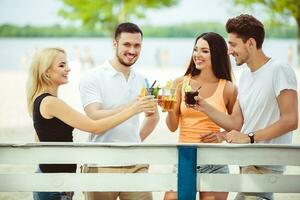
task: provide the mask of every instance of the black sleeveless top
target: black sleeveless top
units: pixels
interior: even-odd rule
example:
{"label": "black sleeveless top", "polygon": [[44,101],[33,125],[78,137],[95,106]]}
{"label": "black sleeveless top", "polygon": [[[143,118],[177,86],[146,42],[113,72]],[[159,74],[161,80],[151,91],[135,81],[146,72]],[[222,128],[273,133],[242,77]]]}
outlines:
{"label": "black sleeveless top", "polygon": [[[40,110],[40,106],[41,102],[45,97],[50,96],[52,95],[48,93],[44,93],[37,97],[34,102],[33,111],[33,121],[34,127],[40,141],[43,142],[73,142],[73,139],[72,132],[74,128],[68,125],[62,121],[55,117],[51,119],[46,119],[41,115]],[[42,172],[47,173],[71,173],[76,172],[76,164],[40,164],[39,166]]]}

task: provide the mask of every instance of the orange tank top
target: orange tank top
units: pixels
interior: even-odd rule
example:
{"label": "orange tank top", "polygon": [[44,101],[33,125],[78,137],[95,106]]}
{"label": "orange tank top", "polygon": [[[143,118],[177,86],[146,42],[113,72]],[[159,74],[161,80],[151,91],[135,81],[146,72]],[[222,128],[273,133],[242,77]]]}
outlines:
{"label": "orange tank top", "polygon": [[[181,114],[180,117],[180,129],[179,142],[188,143],[201,143],[201,134],[213,132],[219,132],[221,128],[210,119],[205,113],[197,111],[191,108],[187,108],[184,101],[181,100],[180,109]],[[218,110],[222,112],[227,112],[223,97],[223,92],[226,84],[226,80],[220,78],[217,88],[213,94],[213,95],[205,99],[206,101]],[[189,83],[191,78],[190,76],[185,76],[183,80],[183,86]],[[184,89],[182,86],[182,100],[184,99]]]}

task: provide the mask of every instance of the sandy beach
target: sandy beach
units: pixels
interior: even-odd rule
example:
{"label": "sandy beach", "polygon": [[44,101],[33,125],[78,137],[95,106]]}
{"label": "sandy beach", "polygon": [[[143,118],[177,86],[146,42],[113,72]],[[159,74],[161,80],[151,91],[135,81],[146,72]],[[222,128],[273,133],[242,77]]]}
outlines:
{"label": "sandy beach", "polygon": [[[27,76],[27,71],[23,71],[0,71],[0,89],[1,93],[0,108],[0,142],[34,142],[34,135],[35,133],[32,125],[32,121],[27,112],[25,91]],[[78,83],[81,72],[70,73],[69,81],[70,80],[69,84],[62,87],[59,96],[70,105],[83,113],[83,109],[81,107],[78,88]],[[137,70],[148,76],[147,77],[152,83],[155,79],[162,85],[168,80],[181,76],[184,72],[184,68],[153,68],[151,69],[145,67]],[[173,143],[177,142],[178,132],[172,133],[167,129],[165,122],[165,113],[160,112],[160,122],[152,134],[146,139],[145,143],[155,143],[168,142]],[[0,193],[0,200],[18,200],[22,199],[27,200],[32,200],[31,192],[25,192],[23,193]],[[0,173],[19,171],[27,171],[25,172],[35,171],[35,166],[12,166],[0,165]],[[300,194],[276,194],[276,199],[289,200],[293,200],[300,199]],[[86,141],[87,134],[77,130],[74,130],[74,142],[82,142]],[[151,166],[150,171],[152,172],[166,170],[170,170],[170,166]],[[300,144],[300,128],[294,132],[293,143]],[[286,173],[295,174],[300,174],[300,167],[289,167]],[[154,200],[162,199],[164,193],[154,193]],[[76,192],[74,200],[83,200],[82,194]],[[298,87],[299,89],[300,69],[297,69]],[[230,193],[228,200],[233,199],[235,193]],[[238,79],[240,71],[235,71],[236,78]],[[235,167],[231,167],[231,172],[237,169]]]}

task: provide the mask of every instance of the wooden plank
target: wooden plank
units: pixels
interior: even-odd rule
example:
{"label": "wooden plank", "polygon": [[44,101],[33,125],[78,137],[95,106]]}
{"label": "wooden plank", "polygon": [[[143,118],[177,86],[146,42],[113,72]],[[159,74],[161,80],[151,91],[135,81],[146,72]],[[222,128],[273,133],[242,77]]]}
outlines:
{"label": "wooden plank", "polygon": [[177,163],[177,148],[173,147],[119,147],[87,146],[83,147],[63,146],[38,146],[36,147],[0,147],[0,158],[1,156],[0,164],[22,164],[55,163],[77,163],[82,164],[86,163],[90,164],[115,165],[130,165],[139,163],[144,164],[172,164]]}
{"label": "wooden plank", "polygon": [[[172,190],[177,191],[177,174],[152,174],[146,173],[144,174],[0,174],[0,192],[17,192],[40,191],[153,191],[160,192]],[[197,179],[198,182],[197,191],[220,191],[243,192],[266,192],[289,193],[300,193],[300,175],[268,175],[224,174],[201,174]]]}
{"label": "wooden plank", "polygon": [[263,175],[259,174],[201,174],[201,176],[198,176],[198,191],[214,191],[219,192],[219,191],[242,192],[265,192],[286,193],[300,193],[300,175],[290,175],[268,174]]}
{"label": "wooden plank", "polygon": [[294,148],[299,149],[300,145],[298,144],[265,144],[261,143],[249,144],[215,143],[156,143],[152,144],[148,143],[104,143],[82,142],[41,142],[27,143],[17,142],[13,143],[7,142],[1,142],[0,147],[9,147],[7,146],[16,147],[32,147],[59,146],[63,146],[86,147],[139,147],[141,146],[146,147],[162,147],[162,146],[166,147],[189,146],[205,147],[216,148],[239,148],[243,147],[256,148],[275,147],[284,148]]}
{"label": "wooden plank", "polygon": [[66,174],[60,173],[62,174],[0,174],[0,192],[7,192],[46,191],[167,191],[173,189],[177,190],[177,174],[151,174],[147,173],[139,174],[120,174],[116,173],[112,174],[107,173],[97,174]]}
{"label": "wooden plank", "polygon": [[[86,163],[96,163],[104,165],[127,165],[140,163],[157,164],[173,164],[177,163],[177,146],[175,145],[141,145],[116,145],[106,144],[102,145],[88,144],[44,144],[39,143],[35,144],[30,144],[0,145],[0,164],[27,164],[50,163],[77,163],[81,164]],[[296,165],[300,166],[300,145],[295,146],[283,145],[256,145],[256,147],[249,145],[233,145],[228,146],[223,144],[216,144],[212,145],[197,145],[198,149],[198,164],[220,164],[243,165],[249,165],[253,164],[262,165]]]}
{"label": "wooden plank", "polygon": [[217,164],[240,165],[254,165],[252,164],[259,165],[291,165],[300,166],[300,149],[296,148],[275,147],[269,146],[271,147],[266,147],[254,148],[250,147],[228,148],[199,148],[197,153],[198,157],[197,162],[199,164]]}

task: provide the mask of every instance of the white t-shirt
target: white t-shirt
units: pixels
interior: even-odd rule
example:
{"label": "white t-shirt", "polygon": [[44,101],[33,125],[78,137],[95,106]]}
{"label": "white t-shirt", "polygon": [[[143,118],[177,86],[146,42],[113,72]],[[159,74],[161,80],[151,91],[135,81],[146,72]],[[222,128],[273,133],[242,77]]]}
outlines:
{"label": "white t-shirt", "polygon": [[[111,65],[107,60],[103,65],[99,66],[88,71],[84,74],[80,82],[80,87],[79,85],[81,100],[84,107],[92,103],[98,102],[101,103],[103,109],[112,109],[125,104],[134,100],[139,96],[141,88],[144,86],[145,78],[141,75],[131,68],[130,74],[128,80],[124,77],[123,73],[116,71]],[[90,134],[89,141],[92,142],[128,142],[137,143],[141,142],[139,131],[139,115],[135,115],[124,122],[100,135]]]}
{"label": "white t-shirt", "polygon": [[[242,128],[242,133],[247,133],[265,128],[279,120],[280,114],[277,98],[282,90],[289,89],[297,91],[297,82],[295,73],[289,65],[283,62],[271,58],[264,66],[252,73],[248,67],[241,75],[238,90],[238,98],[242,111],[244,119],[244,124]],[[268,140],[257,142],[260,143],[283,144],[290,144],[292,141],[292,132],[288,132],[282,136]],[[276,170],[276,167],[270,167],[272,168]]]}

